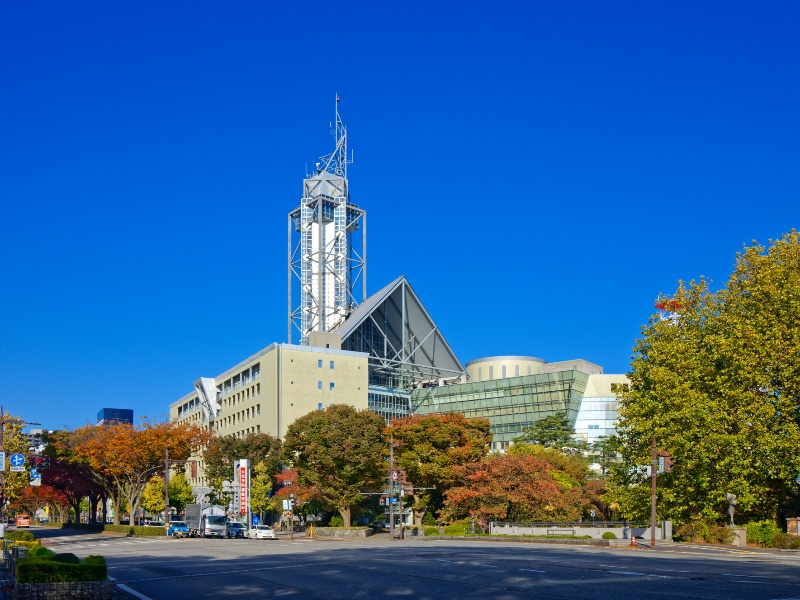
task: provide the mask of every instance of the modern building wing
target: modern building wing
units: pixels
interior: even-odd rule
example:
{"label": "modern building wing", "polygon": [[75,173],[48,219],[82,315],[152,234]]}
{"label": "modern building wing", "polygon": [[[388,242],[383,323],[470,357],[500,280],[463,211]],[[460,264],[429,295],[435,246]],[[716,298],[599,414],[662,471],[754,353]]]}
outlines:
{"label": "modern building wing", "polygon": [[459,412],[470,418],[484,417],[489,419],[493,436],[493,449],[502,450],[538,420],[565,411],[578,436],[590,442],[613,431],[616,415],[616,397],[611,391],[612,386],[628,384],[625,375],[603,375],[600,366],[581,359],[551,363],[539,358],[519,356],[502,356],[474,360],[467,364],[470,382],[413,390],[411,397],[412,409],[415,414],[445,413],[451,411]]}
{"label": "modern building wing", "polygon": [[369,408],[388,419],[410,415],[410,393],[415,388],[427,384],[439,384],[464,378],[464,368],[432,318],[404,276],[400,276],[354,309],[345,322],[335,330],[341,338],[342,349],[369,354]]}

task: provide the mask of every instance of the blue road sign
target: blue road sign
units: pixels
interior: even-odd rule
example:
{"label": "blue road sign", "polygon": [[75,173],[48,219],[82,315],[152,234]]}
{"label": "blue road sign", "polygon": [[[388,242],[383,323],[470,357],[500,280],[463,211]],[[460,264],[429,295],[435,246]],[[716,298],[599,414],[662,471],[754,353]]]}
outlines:
{"label": "blue road sign", "polygon": [[33,479],[37,479],[41,478],[41,473],[36,469],[31,467],[30,472],[30,478]]}
{"label": "blue road sign", "polygon": [[25,461],[25,455],[17,453],[10,456],[10,465],[18,467],[24,465]]}

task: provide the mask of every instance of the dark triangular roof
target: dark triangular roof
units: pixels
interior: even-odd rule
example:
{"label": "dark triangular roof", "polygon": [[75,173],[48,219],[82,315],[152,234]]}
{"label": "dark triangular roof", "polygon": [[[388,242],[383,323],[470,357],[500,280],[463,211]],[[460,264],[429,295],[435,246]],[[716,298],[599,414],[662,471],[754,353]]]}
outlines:
{"label": "dark triangular roof", "polygon": [[[336,330],[342,337],[343,348],[356,349],[370,353],[371,358],[383,360],[413,374],[416,381],[435,379],[451,379],[464,373],[464,368],[414,291],[404,276],[400,276],[359,305]],[[380,338],[380,343],[375,343],[376,332]]]}

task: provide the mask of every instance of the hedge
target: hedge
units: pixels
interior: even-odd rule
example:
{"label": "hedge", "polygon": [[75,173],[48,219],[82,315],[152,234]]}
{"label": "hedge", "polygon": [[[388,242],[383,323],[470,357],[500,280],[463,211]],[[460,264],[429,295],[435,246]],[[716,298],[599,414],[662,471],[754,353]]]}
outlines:
{"label": "hedge", "polygon": [[139,536],[166,536],[166,527],[153,527],[122,525],[100,524],[74,524],[53,523],[49,526],[64,528],[78,529],[102,532],[101,531],[122,533]]}
{"label": "hedge", "polygon": [[21,541],[15,541],[6,544],[6,549],[10,549],[15,546],[28,548],[30,550],[34,548],[38,547],[42,544],[39,540],[29,541],[19,540]]}
{"label": "hedge", "polygon": [[36,539],[33,533],[29,531],[12,531],[5,534],[5,539],[11,541],[33,541]]}
{"label": "hedge", "polygon": [[439,535],[439,528],[437,527],[425,527],[424,530],[424,535],[427,536],[435,536]]}
{"label": "hedge", "polygon": [[51,557],[26,557],[19,560],[16,566],[16,579],[18,583],[47,583],[97,581],[105,581],[107,577],[107,567],[105,558],[98,556],[88,556],[83,562],[75,563],[72,559],[73,555],[61,555],[57,554]]}

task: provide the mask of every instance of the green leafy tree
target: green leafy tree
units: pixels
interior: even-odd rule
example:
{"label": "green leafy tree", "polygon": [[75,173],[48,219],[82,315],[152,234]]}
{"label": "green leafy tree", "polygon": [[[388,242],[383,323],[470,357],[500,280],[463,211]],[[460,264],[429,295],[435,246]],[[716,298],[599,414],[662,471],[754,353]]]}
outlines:
{"label": "green leafy tree", "polygon": [[268,473],[273,474],[279,472],[281,455],[281,441],[277,438],[265,433],[252,433],[240,438],[232,435],[213,438],[204,450],[203,455],[205,474],[210,485],[215,489],[214,498],[223,500],[224,505],[231,500],[222,490],[222,481],[232,481],[234,476],[233,471],[234,462],[241,459],[249,459],[251,466],[264,462]]}
{"label": "green leafy tree", "polygon": [[195,502],[195,495],[189,482],[183,473],[171,473],[169,477],[169,500],[170,506],[176,509],[176,512],[181,513],[184,511],[186,505]]}
{"label": "green leafy tree", "polygon": [[273,487],[273,480],[269,468],[265,462],[261,461],[252,468],[252,472],[250,494],[251,510],[255,513],[263,514],[265,511],[273,512],[273,508],[271,498]]}
{"label": "green leafy tree", "polygon": [[165,490],[164,487],[164,479],[159,476],[154,476],[149,480],[142,493],[141,504],[144,509],[152,514],[156,514],[163,513],[165,504],[164,503]]}
{"label": "green leafy tree", "polygon": [[574,426],[570,421],[566,410],[537,420],[531,427],[526,428],[522,434],[513,441],[517,443],[524,443],[540,445],[548,448],[569,449],[576,451],[588,450],[588,445],[582,440],[574,439]]}
{"label": "green leafy tree", "polygon": [[[414,485],[414,517],[416,526],[422,526],[422,521],[427,511],[434,507],[436,499],[440,499],[443,492],[456,483],[455,467],[475,462],[487,455],[492,441],[489,421],[485,419],[468,419],[459,413],[453,412],[439,415],[418,415],[396,420],[385,430],[385,436],[393,438],[398,445],[395,450],[395,467],[405,470],[407,480]],[[434,493],[418,488],[434,488]]]}
{"label": "green leafy tree", "polygon": [[649,484],[640,467],[649,463],[652,436],[657,438],[659,449],[670,451],[675,465],[672,472],[658,476],[660,515],[683,523],[692,519],[721,520],[727,511],[726,492],[737,494],[739,514],[746,518],[781,518],[787,504],[797,497],[798,485],[794,480],[800,470],[800,389],[800,238],[795,230],[766,247],[755,244],[737,255],[735,269],[724,288],[713,292],[705,279],[680,285],[669,303],[670,318],[652,317],[634,348],[630,390],[621,392],[618,433],[622,448],[622,462],[612,467],[614,488],[606,497],[620,505],[621,512],[629,517],[645,516],[648,506]]}
{"label": "green leafy tree", "polygon": [[341,514],[346,527],[350,526],[352,508],[363,500],[361,493],[379,490],[386,474],[385,447],[382,432],[385,426],[384,419],[369,410],[359,411],[348,405],[332,405],[325,409],[312,412],[298,419],[288,427],[284,443],[285,462],[297,471],[299,485],[319,489],[325,502]]}

